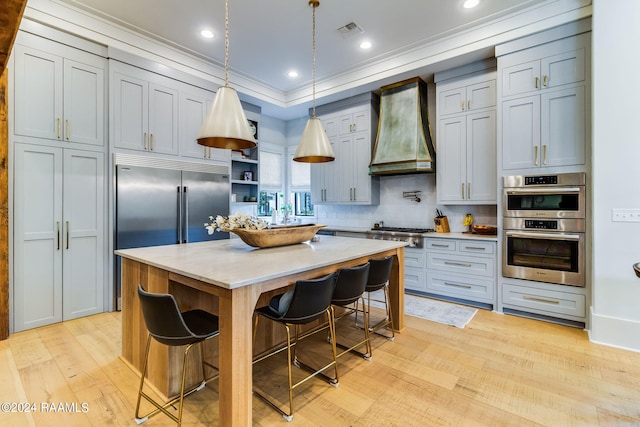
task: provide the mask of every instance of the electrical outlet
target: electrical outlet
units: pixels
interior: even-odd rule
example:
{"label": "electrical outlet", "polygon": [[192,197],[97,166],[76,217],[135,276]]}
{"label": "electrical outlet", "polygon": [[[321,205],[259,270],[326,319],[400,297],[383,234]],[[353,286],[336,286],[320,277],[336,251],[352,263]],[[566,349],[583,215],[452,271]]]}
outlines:
{"label": "electrical outlet", "polygon": [[612,209],[612,222],[640,222],[640,209]]}

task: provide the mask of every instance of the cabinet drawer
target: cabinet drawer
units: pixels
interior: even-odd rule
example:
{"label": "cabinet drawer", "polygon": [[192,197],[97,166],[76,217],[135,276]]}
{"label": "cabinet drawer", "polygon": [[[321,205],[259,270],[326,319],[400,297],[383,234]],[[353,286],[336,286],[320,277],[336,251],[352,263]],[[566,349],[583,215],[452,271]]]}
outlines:
{"label": "cabinet drawer", "polygon": [[495,253],[496,244],[492,242],[466,241],[460,241],[458,249],[460,253],[479,254],[489,254],[491,255]]}
{"label": "cabinet drawer", "polygon": [[453,240],[443,239],[437,239],[427,238],[425,240],[426,248],[435,250],[444,251],[448,251],[453,252],[457,250],[457,241]]}
{"label": "cabinet drawer", "polygon": [[417,249],[409,248],[405,247],[404,252],[404,264],[405,268],[409,267],[418,268],[426,268],[426,251],[423,249]]}
{"label": "cabinet drawer", "polygon": [[494,258],[474,257],[473,258],[466,256],[453,254],[427,253],[427,268],[430,269],[444,271],[448,272],[478,275],[486,277],[495,277]]}
{"label": "cabinet drawer", "polygon": [[452,275],[435,271],[428,271],[426,286],[428,292],[471,300],[488,302],[493,303],[494,290],[497,282],[493,279],[478,277],[467,277]]}
{"label": "cabinet drawer", "polygon": [[586,307],[584,295],[548,290],[532,288],[509,284],[502,284],[503,305],[508,306],[512,306],[517,307],[525,311],[530,310],[537,313],[549,315],[566,315],[583,318],[585,317]]}
{"label": "cabinet drawer", "polygon": [[425,270],[421,269],[408,267],[404,269],[404,285],[405,289],[422,291],[426,291],[426,277]]}

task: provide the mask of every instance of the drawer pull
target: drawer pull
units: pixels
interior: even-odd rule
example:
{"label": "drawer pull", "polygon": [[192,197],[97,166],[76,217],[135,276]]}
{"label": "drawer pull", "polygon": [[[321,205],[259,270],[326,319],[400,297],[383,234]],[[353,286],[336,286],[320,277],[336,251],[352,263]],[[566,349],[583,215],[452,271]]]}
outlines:
{"label": "drawer pull", "polygon": [[555,304],[560,304],[560,301],[540,298],[527,296],[523,296],[523,299],[528,300],[546,303]]}
{"label": "drawer pull", "polygon": [[465,249],[474,250],[485,250],[485,248],[483,247],[477,247],[469,246],[465,246]]}
{"label": "drawer pull", "polygon": [[472,265],[473,264],[462,263],[446,261],[445,262],[446,265],[451,265],[465,267],[471,267]]}
{"label": "drawer pull", "polygon": [[472,287],[468,285],[462,285],[453,283],[445,282],[443,283],[447,286],[449,286],[461,288],[468,289],[472,289]]}
{"label": "drawer pull", "polygon": [[434,247],[438,247],[447,248],[449,247],[449,245],[443,244],[435,244],[435,243],[430,246]]}

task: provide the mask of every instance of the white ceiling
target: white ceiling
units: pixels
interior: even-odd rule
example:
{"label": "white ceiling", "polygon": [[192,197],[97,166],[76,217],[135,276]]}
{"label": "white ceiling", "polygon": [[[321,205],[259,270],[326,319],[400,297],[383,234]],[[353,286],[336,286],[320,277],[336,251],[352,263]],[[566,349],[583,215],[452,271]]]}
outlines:
{"label": "white ceiling", "polygon": [[[381,62],[398,54],[486,23],[498,21],[508,15],[552,1],[548,0],[481,0],[480,5],[472,10],[462,8],[463,0],[321,0],[320,6],[316,11],[317,81],[330,81],[354,70]],[[286,94],[306,88],[311,84],[311,37],[312,9],[305,0],[229,0],[230,30],[230,67],[232,72]],[[86,10],[124,26],[218,64],[224,64],[224,0],[58,0],[64,3]],[[354,21],[364,32],[344,37],[336,29]],[[214,40],[206,40],[200,36],[200,30],[210,28],[215,34]],[[357,46],[365,38],[373,43],[373,47],[365,52]],[[290,79],[286,74],[292,68],[299,72],[298,79]],[[490,56],[492,52],[477,52],[477,56]],[[436,68],[432,70],[420,70],[425,77]]]}

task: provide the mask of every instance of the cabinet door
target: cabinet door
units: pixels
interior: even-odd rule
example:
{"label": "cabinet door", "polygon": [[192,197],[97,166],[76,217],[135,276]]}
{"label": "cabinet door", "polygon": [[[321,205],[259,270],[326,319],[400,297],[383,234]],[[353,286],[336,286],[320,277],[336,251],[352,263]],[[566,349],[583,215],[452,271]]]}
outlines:
{"label": "cabinet door", "polygon": [[438,99],[438,109],[440,115],[444,115],[461,112],[466,110],[466,92],[465,87],[459,87],[448,90],[442,91]]}
{"label": "cabinet door", "polygon": [[19,45],[15,45],[15,133],[20,135],[51,139],[62,139],[63,95],[63,59],[58,56]]}
{"label": "cabinet door", "polygon": [[542,88],[551,88],[573,83],[585,81],[585,49],[578,49],[573,51],[563,53],[541,59]]}
{"label": "cabinet door", "polygon": [[171,154],[176,155],[178,152],[178,92],[168,87],[152,83],[149,83],[149,112],[148,147],[149,151],[165,154]]}
{"label": "cabinet door", "polygon": [[466,151],[467,141],[466,116],[460,115],[452,118],[439,120],[438,151],[437,184],[437,195],[440,203],[464,200],[466,193]]}
{"label": "cabinet door", "polygon": [[543,94],[541,98],[541,162],[542,166],[555,166],[580,165],[585,163],[586,136],[585,131],[586,115],[584,97],[584,86],[572,88]]}
{"label": "cabinet door", "polygon": [[13,305],[14,327],[15,332],[62,321],[62,226],[62,148],[34,146],[27,144],[15,143],[14,190],[14,249],[13,272]]}
{"label": "cabinet door", "polygon": [[541,84],[540,79],[540,60],[535,60],[533,61],[527,62],[507,67],[502,70],[502,96],[505,97],[522,93],[538,90]]}
{"label": "cabinet door", "polygon": [[540,163],[540,96],[536,95],[503,102],[502,106],[503,112],[502,123],[503,135],[503,170],[538,167]]}
{"label": "cabinet door", "polygon": [[491,107],[496,105],[496,93],[495,80],[490,80],[488,81],[479,83],[468,86],[466,90],[467,101],[466,110],[475,110],[483,108]]}
{"label": "cabinet door", "polygon": [[100,146],[104,145],[104,108],[105,104],[104,93],[104,67],[101,68],[68,59],[64,59],[64,134],[65,140],[75,142]]}
{"label": "cabinet door", "polygon": [[370,109],[363,109],[354,111],[352,116],[353,126],[353,132],[365,132],[365,131],[369,132],[371,127],[370,120]]}
{"label": "cabinet door", "polygon": [[319,163],[310,164],[310,181],[311,199],[313,204],[322,204],[324,201],[324,192],[325,188],[324,181],[324,170],[325,164]]}
{"label": "cabinet door", "polygon": [[230,150],[207,147],[197,144],[197,137],[203,122],[211,106],[213,98],[213,93],[203,90],[197,94],[181,92],[180,97],[179,115],[180,153],[182,156],[220,161],[229,161],[230,157]]}
{"label": "cabinet door", "polygon": [[139,150],[148,150],[148,115],[149,87],[146,81],[122,74],[118,73],[114,73],[113,90],[114,147]]}
{"label": "cabinet door", "polygon": [[353,141],[353,137],[349,135],[339,138],[334,148],[334,152],[336,156],[336,160],[334,161],[336,173],[334,173],[333,187],[336,194],[336,201],[340,203],[349,203],[353,201],[354,183],[354,164]]}
{"label": "cabinet door", "polygon": [[497,202],[497,177],[496,154],[496,124],[495,109],[483,112],[471,114],[467,117],[467,164],[466,168],[467,188],[467,200],[483,202]]}
{"label": "cabinet door", "polygon": [[372,200],[371,194],[372,188],[371,177],[368,173],[371,156],[371,146],[369,132],[366,131],[353,134],[351,151],[353,154],[352,160],[353,176],[353,201],[359,203],[370,203]]}
{"label": "cabinet door", "polygon": [[104,211],[104,162],[103,153],[65,149],[63,165],[63,212],[64,216],[63,231],[63,321],[98,313],[103,311],[104,289]]}

